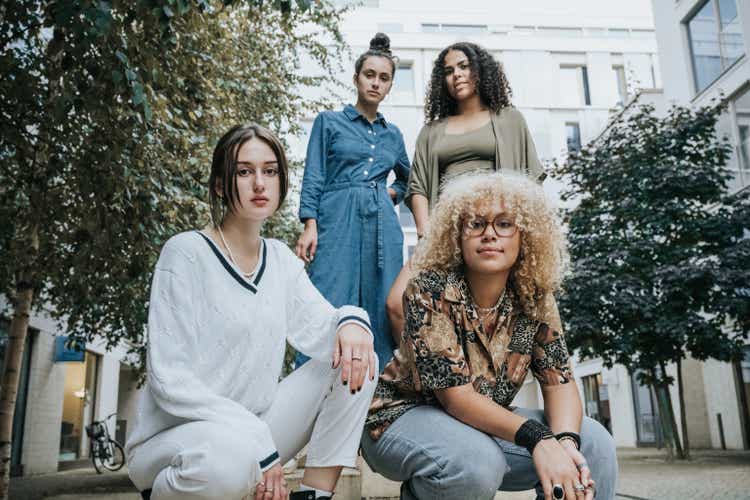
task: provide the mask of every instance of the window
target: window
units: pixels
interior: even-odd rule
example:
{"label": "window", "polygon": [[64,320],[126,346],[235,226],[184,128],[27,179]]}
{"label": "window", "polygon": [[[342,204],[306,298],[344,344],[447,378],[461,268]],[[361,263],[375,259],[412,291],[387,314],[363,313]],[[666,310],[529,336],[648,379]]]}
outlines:
{"label": "window", "polygon": [[334,4],[342,6],[365,7],[375,8],[379,8],[379,0],[334,0]]}
{"label": "window", "polygon": [[730,66],[744,54],[743,46],[744,42],[735,0],[710,0],[687,22],[696,91],[700,92],[715,80]]}
{"label": "window", "polygon": [[534,35],[536,30],[535,26],[514,26],[513,31],[514,34],[521,35]]}
{"label": "window", "polygon": [[488,25],[449,24],[440,24],[429,23],[425,24],[422,24],[422,32],[442,32],[451,33],[474,34],[480,34],[488,32]]}
{"label": "window", "polygon": [[608,386],[603,383],[601,373],[598,374],[582,377],[581,381],[584,389],[585,405],[586,415],[591,418],[599,422],[612,434],[611,423],[611,419],[608,392]]}
{"label": "window", "polygon": [[404,32],[404,25],[400,23],[379,23],[377,29],[379,32],[388,33],[400,33]]}
{"label": "window", "polygon": [[609,28],[608,31],[608,36],[612,38],[627,38],[631,35],[628,29],[615,28]]}
{"label": "window", "polygon": [[614,75],[618,93],[618,98],[617,105],[624,105],[627,101],[628,92],[627,85],[625,70],[624,66],[620,65],[616,65],[612,67]]}
{"label": "window", "polygon": [[655,31],[653,30],[641,29],[633,29],[630,33],[632,38],[644,38],[646,39],[651,38],[655,38]]}
{"label": "window", "polygon": [[559,37],[578,37],[583,36],[583,28],[573,28],[551,27],[539,27],[537,32],[541,35]]}
{"label": "window", "polygon": [[562,104],[569,106],[574,106],[591,105],[589,86],[588,75],[586,66],[561,66],[560,71],[561,78]]}
{"label": "window", "polygon": [[730,191],[734,191],[750,185],[750,90],[749,88],[732,101],[732,107],[736,119],[737,135],[737,148],[738,158],[734,161],[729,161],[729,168],[734,171],[734,178],[730,183]]}
{"label": "window", "polygon": [[402,62],[398,64],[394,77],[393,86],[390,94],[395,100],[402,101],[414,101],[415,94],[414,71],[412,63]]}
{"label": "window", "polygon": [[566,131],[567,151],[569,152],[580,151],[581,147],[581,143],[580,130],[579,124],[574,122],[570,122],[565,124]]}

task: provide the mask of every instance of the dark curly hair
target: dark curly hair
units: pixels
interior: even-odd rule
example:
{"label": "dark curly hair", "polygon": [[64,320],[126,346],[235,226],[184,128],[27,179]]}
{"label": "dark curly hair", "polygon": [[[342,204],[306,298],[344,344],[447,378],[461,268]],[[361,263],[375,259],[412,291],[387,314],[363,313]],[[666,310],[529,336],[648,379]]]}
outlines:
{"label": "dark curly hair", "polygon": [[455,115],[457,111],[457,103],[448,91],[444,71],[445,57],[450,50],[461,51],[467,56],[472,74],[478,79],[477,87],[482,103],[497,114],[502,108],[511,106],[512,91],[501,64],[486,50],[477,44],[466,42],[459,42],[449,46],[442,50],[435,60],[425,102],[425,119],[426,123],[441,119],[447,116]]}

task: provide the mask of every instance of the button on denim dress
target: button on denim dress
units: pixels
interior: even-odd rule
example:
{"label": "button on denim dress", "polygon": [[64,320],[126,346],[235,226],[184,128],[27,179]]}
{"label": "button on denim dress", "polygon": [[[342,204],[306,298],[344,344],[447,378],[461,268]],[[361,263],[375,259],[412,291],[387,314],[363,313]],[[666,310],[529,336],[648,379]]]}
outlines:
{"label": "button on denim dress", "polygon": [[[299,216],[302,221],[312,218],[317,220],[318,245],[314,259],[308,269],[311,281],[333,306],[352,305],[360,306],[368,312],[375,337],[375,348],[382,368],[392,356],[394,346],[385,310],[386,297],[403,264],[402,252],[403,234],[386,185],[388,174],[394,169],[396,179],[390,187],[397,192],[397,203],[403,199],[409,174],[409,161],[400,129],[379,115],[372,124],[351,105],[347,105],[341,112],[325,111],[317,116],[313,125],[307,151],[300,203]],[[305,361],[305,356],[297,355],[297,366]]]}

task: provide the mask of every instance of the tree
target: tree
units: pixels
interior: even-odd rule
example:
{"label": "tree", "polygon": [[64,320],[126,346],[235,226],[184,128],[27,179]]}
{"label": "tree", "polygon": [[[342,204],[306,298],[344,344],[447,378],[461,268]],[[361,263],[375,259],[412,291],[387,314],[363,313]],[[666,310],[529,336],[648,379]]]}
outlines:
{"label": "tree", "polygon": [[[241,0],[139,0],[131,2],[96,0],[21,0],[0,5],[0,222],[0,282],[13,310],[0,395],[0,499],[7,495],[11,429],[21,359],[31,311],[42,306],[62,322],[74,338],[104,337],[110,346],[125,341],[136,360],[143,360],[150,274],[162,244],[171,235],[207,222],[205,185],[212,146],[220,134],[237,122],[258,121],[283,134],[299,132],[298,120],[328,103],[326,99],[302,99],[305,87],[335,88],[330,70],[317,77],[301,75],[300,60],[307,57],[326,70],[336,66],[345,47],[338,28],[341,12],[326,2]],[[290,241],[295,235],[288,208],[268,225]]]}
{"label": "tree", "polygon": [[[672,440],[680,457],[684,456],[676,430],[674,413],[668,391],[673,380],[667,373],[667,364],[676,363],[681,383],[681,360],[689,355],[698,360],[712,358],[724,361],[739,359],[749,328],[750,295],[746,292],[749,281],[750,244],[742,232],[750,227],[750,206],[747,193],[729,197],[726,192],[731,173],[725,168],[732,149],[724,138],[717,137],[715,125],[725,106],[715,105],[694,110],[673,106],[664,117],[657,117],[652,106],[643,105],[611,124],[600,138],[570,156],[565,164],[558,167],[555,174],[569,182],[562,199],[578,201],[577,207],[567,211],[572,269],[560,302],[567,325],[567,339],[582,357],[601,357],[608,367],[619,362],[638,375],[641,382],[653,385],[658,398],[670,457]],[[684,403],[680,386],[683,428],[685,432]]]}

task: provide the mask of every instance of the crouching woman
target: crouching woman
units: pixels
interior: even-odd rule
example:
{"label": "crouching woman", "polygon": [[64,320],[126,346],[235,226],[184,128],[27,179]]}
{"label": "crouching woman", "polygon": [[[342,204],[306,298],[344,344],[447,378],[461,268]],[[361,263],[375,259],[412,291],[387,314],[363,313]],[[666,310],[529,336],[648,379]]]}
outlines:
{"label": "crouching woman", "polygon": [[[288,498],[281,465],[309,442],[302,494],[292,498],[330,498],[343,466],[354,467],[363,425],[374,388],[378,367],[367,313],[358,307],[333,308],[309,281],[302,262],[281,241],[260,237],[261,224],[278,209],[288,191],[288,164],[280,141],[267,129],[253,124],[231,128],[219,141],[214,151],[209,186],[213,222],[208,227],[175,235],[164,245],[155,268],[149,306],[147,382],[141,394],[135,426],[126,447],[130,477],[138,488],[153,499],[238,499],[275,500]],[[313,360],[279,382],[287,341]]]}
{"label": "crouching woman", "polygon": [[[405,328],[396,357],[386,366],[377,386],[362,441],[363,455],[373,469],[391,479],[402,482],[402,499],[492,499],[497,490],[517,491],[535,488],[546,499],[593,499],[614,499],[617,468],[613,439],[597,421],[582,417],[581,401],[569,364],[569,357],[552,295],[559,287],[567,254],[559,222],[541,187],[519,174],[462,175],[446,185],[432,215],[426,238],[415,254],[413,275],[404,294]],[[522,388],[529,369],[539,382],[544,400],[544,411],[511,407],[511,402]]]}

